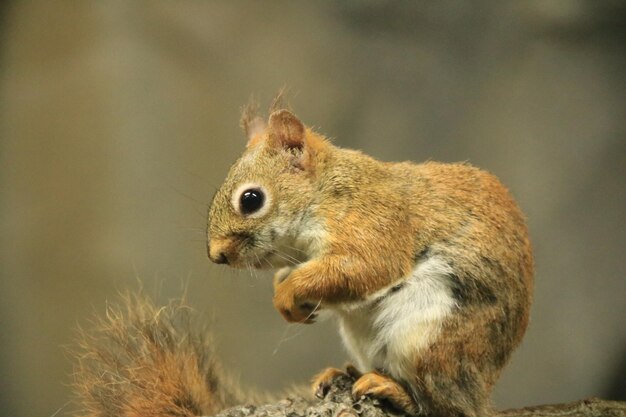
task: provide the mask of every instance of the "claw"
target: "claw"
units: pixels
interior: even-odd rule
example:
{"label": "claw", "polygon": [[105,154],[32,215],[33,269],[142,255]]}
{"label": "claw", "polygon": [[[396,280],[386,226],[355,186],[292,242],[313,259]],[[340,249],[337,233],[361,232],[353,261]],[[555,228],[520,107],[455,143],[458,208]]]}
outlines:
{"label": "claw", "polygon": [[346,367],[346,372],[352,379],[357,380],[363,375],[363,373],[359,371],[356,367],[351,364],[347,364]]}
{"label": "claw", "polygon": [[308,302],[306,302],[299,305],[298,307],[300,311],[306,317],[302,321],[302,323],[309,324],[315,323],[315,319],[319,316],[316,312],[320,305],[314,305]]}
{"label": "claw", "polygon": [[316,390],[315,391],[315,396],[320,399],[324,399],[328,392],[330,387],[330,385],[326,384],[319,384]]}
{"label": "claw", "polygon": [[312,386],[314,394],[317,398],[323,399],[327,395],[330,388],[333,380],[338,377],[348,375],[343,371],[336,368],[327,368],[315,376],[313,380]]}

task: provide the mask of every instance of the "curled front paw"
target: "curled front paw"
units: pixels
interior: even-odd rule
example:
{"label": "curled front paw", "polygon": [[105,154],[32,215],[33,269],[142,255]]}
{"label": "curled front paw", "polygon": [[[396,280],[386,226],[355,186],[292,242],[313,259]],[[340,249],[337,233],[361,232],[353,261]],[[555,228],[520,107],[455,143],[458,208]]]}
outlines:
{"label": "curled front paw", "polygon": [[319,305],[314,303],[297,299],[293,291],[291,283],[289,281],[285,281],[276,287],[273,303],[275,307],[288,322],[303,323],[309,324],[314,323],[315,319],[317,316],[316,312]]}
{"label": "curled front paw", "polygon": [[346,376],[352,379],[353,381],[361,377],[362,374],[351,364],[347,364],[345,370],[331,367],[325,369],[313,377],[312,384],[312,389],[315,396],[322,399],[326,396],[334,380],[337,378]]}
{"label": "curled front paw", "polygon": [[325,397],[329,390],[333,380],[339,377],[343,376],[347,376],[347,373],[340,369],[331,367],[325,369],[314,377],[312,383],[312,389],[315,396],[321,399]]}

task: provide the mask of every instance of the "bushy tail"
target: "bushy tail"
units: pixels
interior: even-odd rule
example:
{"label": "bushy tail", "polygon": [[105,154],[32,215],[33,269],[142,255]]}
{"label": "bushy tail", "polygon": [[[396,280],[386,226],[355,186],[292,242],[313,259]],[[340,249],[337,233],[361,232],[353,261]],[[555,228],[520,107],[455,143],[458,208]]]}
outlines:
{"label": "bushy tail", "polygon": [[148,297],[128,293],[122,296],[121,302],[117,305],[107,307],[105,316],[96,318],[88,330],[79,330],[74,385],[79,411],[76,415],[86,417],[156,417],[175,416],[179,417],[208,416],[216,413],[223,409],[243,402],[243,396],[225,376],[216,361],[207,332],[200,328],[193,322],[192,311],[183,301],[170,302],[166,307],[157,308]]}

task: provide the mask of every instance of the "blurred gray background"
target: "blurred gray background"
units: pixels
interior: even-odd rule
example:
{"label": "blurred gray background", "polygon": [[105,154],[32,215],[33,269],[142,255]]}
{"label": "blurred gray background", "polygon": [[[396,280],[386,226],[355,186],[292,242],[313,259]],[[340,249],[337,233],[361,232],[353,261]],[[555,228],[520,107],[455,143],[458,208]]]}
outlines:
{"label": "blurred gray background", "polygon": [[383,160],[465,160],[495,173],[509,186],[528,217],[536,254],[536,294],[529,333],[498,384],[494,398],[499,408],[573,400],[593,395],[624,399],[626,356],[625,210],[626,204],[625,1],[344,1],[290,2],[158,0],[106,1],[4,1],[1,11],[0,118],[0,416],[46,416],[66,413],[72,362],[64,350],[72,341],[73,329],[116,297],[117,292],[141,282],[162,303],[188,289],[189,301],[213,327],[219,354],[244,385],[271,391],[306,381],[322,367],[342,364],[346,357],[331,321],[305,327],[288,326],[272,308],[270,274],[251,275],[210,264],[205,254],[204,230],[207,202],[246,142],[238,127],[239,109],[254,93],[265,106],[282,86],[290,88],[290,105],[301,118],[340,145],[360,149]]}

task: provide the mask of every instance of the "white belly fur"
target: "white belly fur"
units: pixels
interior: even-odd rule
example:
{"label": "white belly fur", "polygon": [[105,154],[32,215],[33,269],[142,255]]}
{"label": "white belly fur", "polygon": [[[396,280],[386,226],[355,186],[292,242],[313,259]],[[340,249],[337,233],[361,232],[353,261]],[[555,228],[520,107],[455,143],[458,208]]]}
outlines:
{"label": "white belly fur", "polygon": [[[367,301],[356,304],[337,307],[335,311],[339,317],[340,334],[347,349],[361,371],[366,372],[380,367],[397,379],[406,380],[411,376],[413,364],[420,351],[429,345],[438,335],[441,323],[452,311],[455,306],[455,301],[450,290],[447,277],[452,271],[451,267],[444,261],[434,256],[418,263],[406,279],[403,287],[396,292],[388,293],[389,289],[378,292]],[[380,298],[385,293],[389,294]]]}

